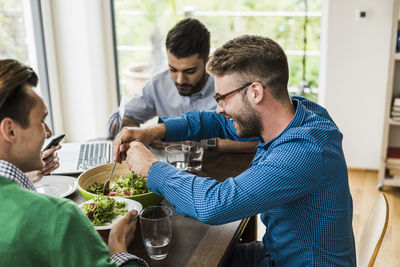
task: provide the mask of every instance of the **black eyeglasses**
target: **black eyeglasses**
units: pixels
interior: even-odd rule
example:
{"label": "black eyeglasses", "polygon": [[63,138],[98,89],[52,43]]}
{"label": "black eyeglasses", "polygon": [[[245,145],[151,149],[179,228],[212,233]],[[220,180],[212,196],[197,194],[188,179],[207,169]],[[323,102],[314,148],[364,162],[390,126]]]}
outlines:
{"label": "black eyeglasses", "polygon": [[250,82],[248,83],[243,86],[233,90],[227,93],[223,94],[222,95],[218,93],[214,94],[214,98],[219,105],[221,100],[222,101],[228,96],[234,93],[244,89],[251,85],[254,82]]}

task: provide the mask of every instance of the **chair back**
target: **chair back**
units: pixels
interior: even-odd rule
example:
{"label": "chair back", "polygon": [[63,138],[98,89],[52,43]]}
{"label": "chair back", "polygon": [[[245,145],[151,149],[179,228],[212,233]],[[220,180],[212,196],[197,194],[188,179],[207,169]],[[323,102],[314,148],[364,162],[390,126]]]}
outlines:
{"label": "chair back", "polygon": [[381,192],[375,202],[373,207],[369,214],[367,221],[365,225],[358,243],[357,250],[357,266],[362,267],[369,267],[374,265],[374,262],[386,231],[388,222],[389,214],[389,208],[387,200],[384,194]]}

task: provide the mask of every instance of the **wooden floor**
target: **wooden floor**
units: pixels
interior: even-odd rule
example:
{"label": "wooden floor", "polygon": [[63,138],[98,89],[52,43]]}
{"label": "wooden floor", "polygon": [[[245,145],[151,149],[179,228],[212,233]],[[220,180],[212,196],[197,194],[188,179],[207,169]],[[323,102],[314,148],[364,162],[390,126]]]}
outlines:
{"label": "wooden floor", "polygon": [[[377,180],[377,171],[355,170],[349,170],[349,180],[351,193],[352,193],[354,209],[353,224],[353,228],[356,242],[357,242],[369,212],[380,191],[376,187],[378,183]],[[375,267],[400,266],[400,188],[386,187],[381,191],[385,193],[389,203],[389,221],[387,231],[375,262]]]}
{"label": "wooden floor", "polygon": [[[369,213],[380,191],[377,188],[377,171],[350,169],[349,172],[349,178],[350,188],[353,199],[353,204],[354,208],[353,215],[353,227],[356,243],[356,245]],[[389,221],[387,231],[384,238],[375,263],[375,267],[400,267],[400,188],[387,187],[383,189],[389,203]],[[265,232],[265,227],[258,218],[258,240],[262,240],[262,237]]]}

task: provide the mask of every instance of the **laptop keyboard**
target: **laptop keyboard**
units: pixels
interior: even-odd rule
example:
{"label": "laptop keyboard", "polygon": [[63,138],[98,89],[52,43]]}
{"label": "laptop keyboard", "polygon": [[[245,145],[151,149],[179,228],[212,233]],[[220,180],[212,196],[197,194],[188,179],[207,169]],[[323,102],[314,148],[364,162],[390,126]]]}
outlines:
{"label": "laptop keyboard", "polygon": [[81,144],[79,154],[79,156],[77,168],[79,170],[86,170],[95,166],[96,166],[110,162],[110,151],[111,147],[110,143],[106,143],[102,142],[104,143],[89,143]]}

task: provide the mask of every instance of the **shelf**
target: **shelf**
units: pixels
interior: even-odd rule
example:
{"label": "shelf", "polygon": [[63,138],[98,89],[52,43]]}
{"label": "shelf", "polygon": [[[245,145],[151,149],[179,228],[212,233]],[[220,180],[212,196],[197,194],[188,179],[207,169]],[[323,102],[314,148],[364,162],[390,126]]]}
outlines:
{"label": "shelf", "polygon": [[389,124],[391,125],[400,126],[400,121],[392,119],[391,117],[389,120]]}
{"label": "shelf", "polygon": [[390,186],[400,186],[400,179],[389,179],[385,178],[384,180],[383,178],[383,185]]}
{"label": "shelf", "polygon": [[[396,52],[396,47],[398,50],[398,31],[400,28],[400,15],[400,0],[393,0],[393,12],[391,32],[391,38],[392,42],[390,54],[390,65],[388,71],[388,78],[386,91],[387,97],[385,108],[390,110],[389,116],[385,118],[385,125],[384,129],[380,165],[378,176],[378,187],[387,186],[400,187],[400,117],[391,118],[393,111],[393,103],[396,102],[396,106],[400,106],[397,99],[393,100],[394,97],[399,97],[400,72],[398,71],[400,67],[400,50]],[[395,113],[400,113],[396,108]]]}

